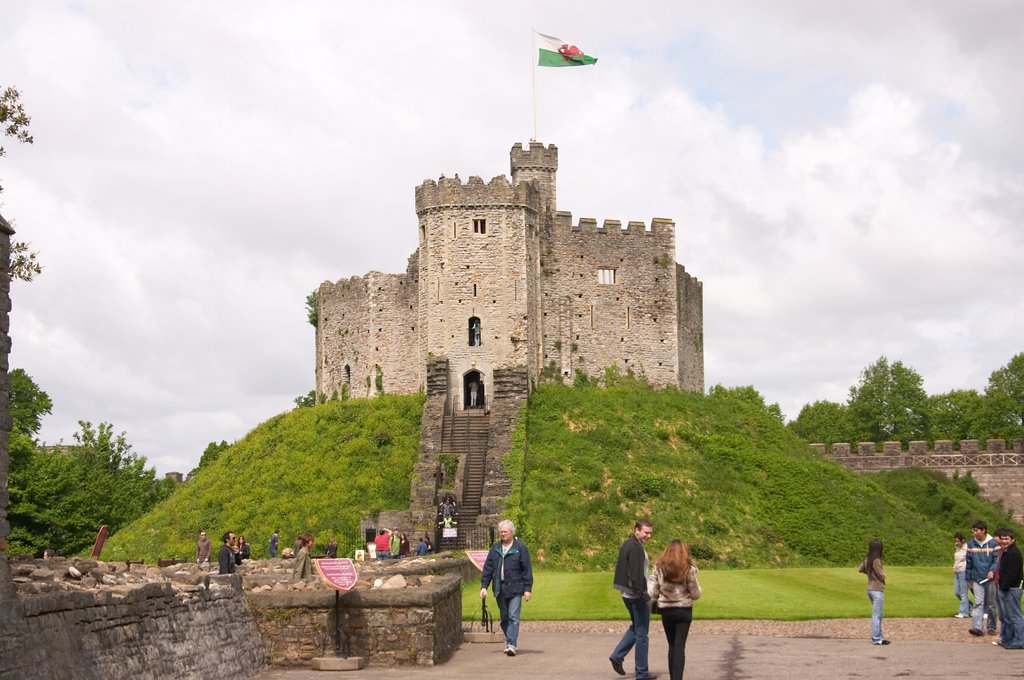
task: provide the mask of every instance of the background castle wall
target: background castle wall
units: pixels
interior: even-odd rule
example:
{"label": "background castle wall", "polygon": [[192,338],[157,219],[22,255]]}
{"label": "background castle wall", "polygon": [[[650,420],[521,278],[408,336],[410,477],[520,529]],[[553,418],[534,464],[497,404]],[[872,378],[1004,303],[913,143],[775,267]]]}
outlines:
{"label": "background castle wall", "polygon": [[[317,360],[317,391],[330,397],[335,391],[341,396],[344,384],[349,383],[349,394],[357,398],[376,395],[377,369],[379,365],[384,392],[406,394],[416,392],[424,382],[424,370],[419,351],[420,336],[417,332],[417,276],[411,265],[417,257],[414,253],[406,273],[400,275],[371,272],[364,277],[354,277],[333,283],[324,282],[318,291]],[[344,367],[349,366],[348,378]]]}
{"label": "background castle wall", "polygon": [[[645,376],[653,385],[679,385],[679,355],[676,336],[678,330],[674,222],[656,218],[648,231],[642,222],[629,222],[625,230],[618,221],[607,220],[600,228],[593,219],[581,219],[573,226],[571,214],[559,211],[542,239],[542,314],[544,366],[554,366],[563,380],[572,380],[575,370],[580,369],[592,376],[600,375],[607,366],[616,365],[623,373],[629,369]],[[598,277],[598,268],[614,269],[615,284],[600,284]]]}
{"label": "background castle wall", "polygon": [[676,263],[677,298],[679,311],[677,332],[678,344],[679,386],[681,389],[704,392],[703,308],[703,299],[702,282],[687,273],[683,265]]}

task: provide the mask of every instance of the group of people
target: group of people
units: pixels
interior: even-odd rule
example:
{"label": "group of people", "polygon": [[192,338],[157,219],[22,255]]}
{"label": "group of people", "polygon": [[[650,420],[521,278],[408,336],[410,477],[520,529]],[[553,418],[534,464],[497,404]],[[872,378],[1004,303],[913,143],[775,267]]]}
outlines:
{"label": "group of people", "polygon": [[[956,618],[966,618],[970,610],[971,626],[968,633],[977,636],[997,634],[997,617],[1000,623],[998,639],[992,643],[1007,649],[1024,649],[1024,617],[1021,606],[1021,597],[1024,590],[1024,566],[1014,530],[1007,528],[997,528],[993,536],[988,534],[987,524],[980,520],[971,525],[972,538],[965,542],[962,532],[954,533],[954,593],[960,604]],[[973,608],[969,607],[971,595],[974,599]]]}
{"label": "group of people", "polygon": [[[636,680],[652,680],[657,677],[648,667],[649,628],[652,612],[661,614],[663,627],[669,645],[668,656],[669,677],[673,680],[682,680],[685,663],[685,646],[692,620],[692,606],[702,593],[689,546],[679,539],[671,540],[653,566],[645,548],[653,533],[653,523],[647,519],[638,519],[634,524],[633,533],[620,547],[612,586],[620,592],[630,619],[630,625],[609,657],[612,668],[620,675],[626,675],[624,664],[626,656],[633,650]],[[505,638],[504,654],[516,657],[522,603],[531,601],[533,585],[532,563],[528,549],[515,535],[514,523],[506,519],[498,524],[499,540],[492,545],[483,566],[480,596],[485,599],[490,585],[499,609],[500,626]]]}
{"label": "group of people", "polygon": [[[954,533],[954,595],[960,601],[956,618],[971,618],[970,634],[975,636],[996,635],[998,618],[998,637],[992,644],[1008,649],[1024,649],[1024,616],[1022,612],[1021,599],[1024,592],[1024,564],[1014,530],[1007,528],[997,528],[993,535],[989,535],[986,522],[978,520],[971,527],[972,538],[966,542],[962,532]],[[871,628],[871,642],[876,645],[887,645],[891,642],[883,636],[882,629],[885,577],[882,561],[883,547],[881,539],[875,538],[869,542],[868,551],[859,568],[868,578],[868,596],[872,605]],[[973,596],[973,609],[969,600]]]}
{"label": "group of people", "polygon": [[[224,532],[222,539],[222,544],[218,552],[218,574],[227,574],[234,573],[236,566],[241,565],[244,560],[250,558],[251,550],[243,534],[236,537],[235,532]],[[200,536],[196,543],[195,559],[200,569],[209,570],[212,551],[212,544],[205,531],[201,531]]]}
{"label": "group of people", "polygon": [[[374,550],[377,560],[396,559],[411,556],[411,545],[405,533],[395,529],[381,528],[374,540]],[[418,539],[415,551],[415,556],[423,556],[433,552],[433,547],[427,536],[423,536]]]}

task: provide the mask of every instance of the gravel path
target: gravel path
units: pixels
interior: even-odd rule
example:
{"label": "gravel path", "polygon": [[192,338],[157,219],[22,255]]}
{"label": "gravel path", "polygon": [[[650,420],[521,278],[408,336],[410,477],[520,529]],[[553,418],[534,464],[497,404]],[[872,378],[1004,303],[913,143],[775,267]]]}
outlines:
{"label": "gravel path", "polygon": [[[691,635],[743,635],[798,638],[857,639],[870,637],[870,619],[864,618],[783,622],[755,620],[695,620],[691,629]],[[915,640],[961,642],[990,646],[995,636],[974,637],[969,634],[970,619],[946,618],[886,618],[883,623],[885,637],[895,640]],[[593,633],[622,633],[628,624],[622,621],[534,621],[524,620],[522,624],[523,634],[552,632]],[[652,634],[660,633],[660,625],[653,621]]]}

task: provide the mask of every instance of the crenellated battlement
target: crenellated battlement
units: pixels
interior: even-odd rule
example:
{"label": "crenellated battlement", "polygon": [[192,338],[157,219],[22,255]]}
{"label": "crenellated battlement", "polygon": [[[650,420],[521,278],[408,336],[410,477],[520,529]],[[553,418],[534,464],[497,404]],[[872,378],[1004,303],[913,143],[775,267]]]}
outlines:
{"label": "crenellated battlement", "polygon": [[551,171],[556,171],[558,166],[558,150],[556,145],[552,144],[546,147],[541,143],[536,142],[530,143],[524,148],[523,144],[516,142],[510,150],[511,167],[514,174],[521,169],[537,169]]}
{"label": "crenellated battlement", "polygon": [[415,188],[415,199],[416,211],[418,215],[432,209],[447,208],[511,206],[523,207],[536,211],[540,208],[538,189],[530,183],[513,186],[505,175],[496,176],[486,183],[478,176],[472,176],[464,184],[456,173],[455,178],[449,178],[442,175],[438,181],[428,179]]}
{"label": "crenellated battlement", "polygon": [[554,228],[556,233],[577,232],[612,235],[621,235],[674,236],[675,224],[673,220],[662,218],[652,218],[649,229],[646,222],[629,220],[624,228],[620,220],[605,219],[600,225],[596,219],[581,217],[574,225],[572,213],[564,211],[557,211],[554,216]]}

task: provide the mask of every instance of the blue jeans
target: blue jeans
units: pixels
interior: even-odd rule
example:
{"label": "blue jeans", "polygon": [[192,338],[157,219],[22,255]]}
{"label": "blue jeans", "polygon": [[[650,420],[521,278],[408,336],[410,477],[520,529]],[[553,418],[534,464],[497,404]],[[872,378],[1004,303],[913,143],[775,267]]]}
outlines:
{"label": "blue jeans", "polygon": [[635,672],[637,680],[642,680],[648,676],[648,652],[649,642],[648,633],[651,613],[644,598],[629,598],[623,597],[623,601],[630,615],[631,622],[630,626],[612,653],[610,658],[621,663],[629,652],[635,645]]}
{"label": "blue jeans", "polygon": [[969,615],[970,611],[970,605],[966,577],[966,572],[954,572],[954,594],[960,601],[959,609],[958,613],[965,617]]}
{"label": "blue jeans", "polygon": [[509,598],[499,594],[496,598],[500,615],[500,626],[505,636],[506,644],[515,647],[517,646],[518,630],[519,630],[522,599],[521,595],[514,596]]}
{"label": "blue jeans", "polygon": [[1000,639],[1004,646],[1013,647],[1024,646],[1024,615],[1021,608],[1021,602],[1022,588],[1012,588],[1006,591],[998,590],[997,597],[1002,625],[1000,633]]}
{"label": "blue jeans", "polygon": [[884,638],[882,631],[883,610],[884,600],[884,591],[879,591],[867,590],[868,597],[872,604],[871,629],[871,639],[873,643],[880,643]]}
{"label": "blue jeans", "polygon": [[974,606],[972,610],[972,627],[978,630],[983,630],[984,624],[983,614],[988,614],[988,628],[991,632],[996,630],[996,604],[994,581],[990,580],[984,584],[976,582],[972,582],[972,590],[975,597]]}

